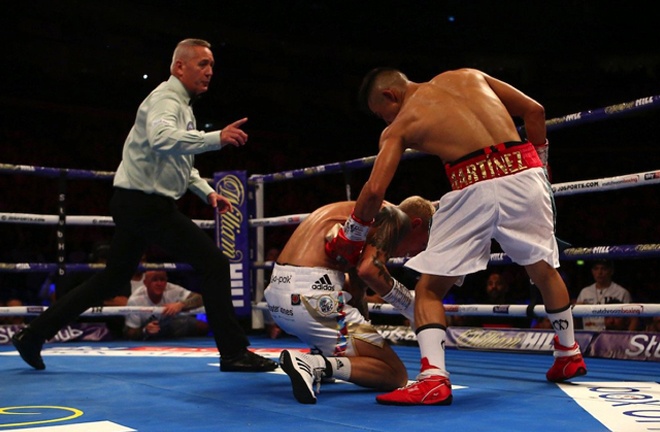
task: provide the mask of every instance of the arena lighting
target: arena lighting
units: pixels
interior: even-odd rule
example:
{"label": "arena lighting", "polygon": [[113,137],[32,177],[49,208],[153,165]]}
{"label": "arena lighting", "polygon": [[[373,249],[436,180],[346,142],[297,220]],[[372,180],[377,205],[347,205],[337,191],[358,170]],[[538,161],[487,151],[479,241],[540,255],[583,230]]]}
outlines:
{"label": "arena lighting", "polygon": [[579,266],[585,265],[583,264],[585,263],[584,260],[577,260],[576,263]]}
{"label": "arena lighting", "polygon": [[145,80],[148,79],[148,74],[143,74],[142,78]]}

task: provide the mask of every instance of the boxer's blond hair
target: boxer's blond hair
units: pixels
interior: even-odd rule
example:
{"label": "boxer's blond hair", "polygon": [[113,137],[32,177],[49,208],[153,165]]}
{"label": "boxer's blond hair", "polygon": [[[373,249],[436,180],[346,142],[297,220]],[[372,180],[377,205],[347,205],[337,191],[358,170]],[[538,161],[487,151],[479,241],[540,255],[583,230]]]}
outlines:
{"label": "boxer's blond hair", "polygon": [[420,218],[425,225],[429,225],[435,212],[436,208],[431,202],[419,196],[412,196],[403,200],[398,206],[398,207],[412,219],[416,218]]}

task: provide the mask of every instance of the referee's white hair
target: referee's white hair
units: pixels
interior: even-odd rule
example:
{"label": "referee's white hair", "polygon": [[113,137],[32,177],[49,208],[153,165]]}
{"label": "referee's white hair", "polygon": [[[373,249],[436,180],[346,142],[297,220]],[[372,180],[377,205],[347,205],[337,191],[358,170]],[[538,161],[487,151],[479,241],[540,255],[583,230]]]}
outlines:
{"label": "referee's white hair", "polygon": [[211,45],[208,41],[200,39],[190,38],[182,40],[178,43],[174,51],[170,68],[170,72],[173,73],[176,61],[180,59],[184,59],[188,57],[190,52],[190,47],[200,46],[205,47],[210,49]]}

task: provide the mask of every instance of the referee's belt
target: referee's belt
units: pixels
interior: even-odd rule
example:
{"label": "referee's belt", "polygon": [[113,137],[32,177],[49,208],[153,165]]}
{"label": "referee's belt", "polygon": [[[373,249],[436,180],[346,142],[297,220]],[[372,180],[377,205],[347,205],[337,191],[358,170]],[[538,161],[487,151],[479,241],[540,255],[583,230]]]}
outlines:
{"label": "referee's belt", "polygon": [[519,142],[507,142],[483,148],[464,156],[453,162],[445,163],[445,170],[453,190],[459,190],[481,181],[511,175],[532,168],[543,166],[533,145],[528,142]]}

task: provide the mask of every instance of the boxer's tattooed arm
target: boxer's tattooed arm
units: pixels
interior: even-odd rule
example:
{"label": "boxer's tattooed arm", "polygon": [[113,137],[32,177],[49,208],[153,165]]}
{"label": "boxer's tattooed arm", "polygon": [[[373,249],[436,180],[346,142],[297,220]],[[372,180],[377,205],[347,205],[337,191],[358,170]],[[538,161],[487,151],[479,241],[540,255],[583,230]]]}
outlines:
{"label": "boxer's tattooed arm", "polygon": [[[386,265],[386,261],[389,256],[379,249],[378,253],[374,254],[372,258],[372,263],[379,271],[378,276],[384,280],[387,284],[387,285],[391,287],[393,283],[392,278],[387,269]],[[381,255],[383,255],[385,259],[380,258]],[[384,254],[380,254],[381,251]]]}
{"label": "boxer's tattooed arm", "polygon": [[356,308],[365,318],[369,319],[368,306],[366,297],[367,287],[363,280],[359,277],[355,268],[352,268],[347,271],[348,275],[344,288],[347,291],[351,294],[351,300],[349,300],[348,304]]}
{"label": "boxer's tattooed arm", "polygon": [[398,245],[411,229],[411,222],[408,216],[396,207],[392,206],[386,206],[378,213],[366,239],[366,243],[373,248],[370,256],[363,256],[361,260],[369,260],[371,264],[378,269],[378,278],[390,288],[393,286],[393,280],[386,266],[388,260],[394,253]]}

